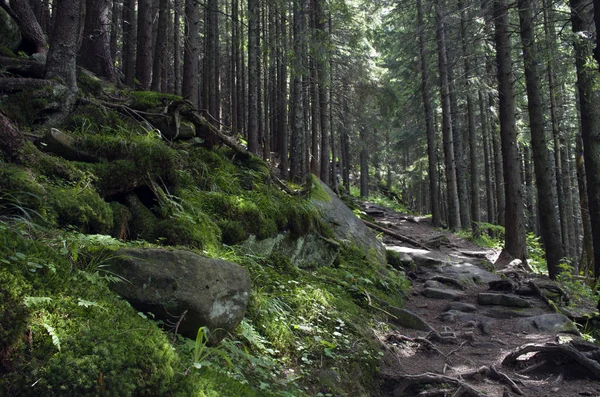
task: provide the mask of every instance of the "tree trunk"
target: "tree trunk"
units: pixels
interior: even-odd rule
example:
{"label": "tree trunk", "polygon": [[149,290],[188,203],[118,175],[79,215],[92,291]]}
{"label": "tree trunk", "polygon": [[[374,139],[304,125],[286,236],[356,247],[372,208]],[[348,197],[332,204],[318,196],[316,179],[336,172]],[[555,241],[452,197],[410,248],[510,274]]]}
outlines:
{"label": "tree trunk", "polygon": [[81,46],[77,60],[78,64],[99,76],[111,81],[114,81],[116,77],[114,68],[114,64],[110,52],[110,21],[109,14],[110,4],[108,0],[87,0],[86,4],[85,21]]}
{"label": "tree trunk", "polygon": [[18,25],[25,42],[31,46],[30,51],[33,53],[47,54],[47,41],[39,22],[29,4],[27,0],[10,0],[10,9],[16,22]]}
{"label": "tree trunk", "polygon": [[182,96],[188,99],[197,107],[199,107],[199,97],[198,92],[199,86],[198,67],[199,45],[199,33],[200,15],[198,5],[195,0],[185,0],[185,37],[184,60],[183,71],[182,92]]}
{"label": "tree trunk", "polygon": [[181,61],[181,33],[180,29],[181,17],[181,0],[174,0],[173,7],[173,66],[174,74],[173,72],[174,84],[174,93],[177,95],[181,95],[182,90]]}
{"label": "tree trunk", "polygon": [[525,227],[524,223],[522,182],[520,173],[515,114],[515,108],[512,72],[512,60],[511,53],[508,9],[507,0],[494,0],[494,14],[496,53],[498,72],[499,114],[505,187],[506,208],[505,223],[505,246],[503,252],[514,258],[526,261]]}
{"label": "tree trunk", "polygon": [[494,194],[494,190],[492,180],[492,171],[490,149],[487,115],[485,111],[485,100],[481,91],[479,91],[479,109],[481,124],[481,132],[483,140],[484,163],[485,172],[487,215],[487,222],[491,224],[495,222],[494,217],[494,202],[493,198]]}
{"label": "tree trunk", "polygon": [[81,3],[79,0],[58,0],[54,30],[50,44],[46,66],[46,78],[52,79],[53,78],[60,80],[67,88],[67,92],[64,98],[63,105],[63,112],[69,112],[74,104],[76,99],[77,92],[76,69],[76,53],[79,30]]}
{"label": "tree trunk", "polygon": [[328,59],[329,50],[330,38],[325,29],[326,16],[324,10],[325,0],[315,0],[315,16],[317,41],[319,50],[316,58],[318,81],[318,89],[319,93],[318,98],[320,114],[320,135],[321,139],[320,146],[320,179],[327,185],[333,184],[330,180],[330,147],[329,140],[330,128],[327,92],[328,80]]}
{"label": "tree trunk", "polygon": [[359,126],[360,130],[359,137],[361,145],[360,158],[360,197],[365,198],[369,197],[369,151],[367,145],[367,132],[365,126]]}
{"label": "tree trunk", "polygon": [[[111,58],[116,64],[119,56],[118,47],[118,38],[122,35],[120,29],[122,25],[121,21],[122,15],[122,8],[123,4],[122,1],[114,0],[112,2],[111,20],[110,41],[110,52]],[[118,59],[123,59],[121,57]],[[120,64],[122,62],[117,62]]]}
{"label": "tree trunk", "polygon": [[574,43],[577,73],[577,82],[579,95],[581,119],[581,126],[588,194],[589,213],[592,231],[592,237],[594,252],[594,275],[597,280],[600,276],[600,92],[597,87],[600,83],[598,72],[586,66],[587,60],[592,54],[592,44],[586,33],[592,23],[592,4],[584,0],[570,0],[572,28],[576,38]]}
{"label": "tree trunk", "polygon": [[292,133],[291,137],[290,164],[290,179],[294,181],[299,181],[303,179],[302,170],[302,166],[304,154],[303,150],[305,144],[303,97],[302,77],[304,74],[303,60],[304,54],[303,50],[304,32],[303,12],[304,8],[304,0],[295,0],[293,4],[293,30],[294,72],[292,84],[291,109]]}
{"label": "tree trunk", "polygon": [[448,197],[448,214],[449,228],[452,230],[457,230],[461,228],[459,209],[459,200],[457,187],[456,170],[456,165],[454,155],[454,149],[449,88],[449,84],[447,72],[448,66],[443,17],[444,7],[444,0],[436,0],[435,6],[436,14],[436,31],[439,57],[438,57],[440,80],[442,111],[442,123],[443,141],[446,172],[446,178]]}
{"label": "tree trunk", "polygon": [[21,164],[25,161],[25,156],[23,148],[25,143],[25,141],[21,133],[15,128],[10,119],[0,112],[0,153],[2,153],[2,158],[6,161]]}
{"label": "tree trunk", "polygon": [[259,28],[260,6],[258,0],[248,0],[248,85],[248,148],[251,153],[258,154],[259,149],[258,132],[258,86],[259,82],[258,75],[258,66],[260,54],[259,41],[260,32]]}
{"label": "tree trunk", "polygon": [[137,40],[136,63],[136,77],[139,88],[146,91],[150,88],[152,77],[152,58],[153,53],[152,32],[152,23],[153,19],[152,10],[152,0],[138,0]]}
{"label": "tree trunk", "polygon": [[559,272],[559,264],[564,255],[558,215],[555,206],[556,198],[553,188],[554,175],[551,166],[548,150],[548,144],[544,127],[544,118],[543,103],[541,93],[541,74],[538,67],[538,61],[539,57],[534,37],[533,24],[533,15],[532,8],[534,3],[530,0],[518,0],[519,10],[520,32],[523,49],[523,53],[531,137],[531,145],[537,190],[540,228],[545,250],[549,277],[554,280]]}
{"label": "tree trunk", "polygon": [[163,76],[164,63],[167,62],[167,20],[169,11],[168,8],[168,0],[160,0],[158,12],[158,26],[157,30],[158,32],[154,52],[152,72],[152,77],[151,90],[160,92],[162,87],[162,83],[166,76]]}
{"label": "tree trunk", "polygon": [[435,131],[433,127],[433,114],[430,96],[427,50],[425,44],[424,31],[425,27],[421,0],[417,0],[417,28],[419,44],[420,65],[424,114],[427,140],[428,164],[429,188],[432,218],[432,226],[439,227],[441,223],[439,204],[440,197],[438,193],[439,175],[437,169],[437,158],[435,138]]}
{"label": "tree trunk", "polygon": [[123,17],[122,21],[123,25],[122,32],[123,30],[123,65],[122,69],[124,74],[124,83],[130,87],[134,87],[136,56],[137,28],[137,21],[135,9],[136,7],[136,0],[125,0],[123,8]]}
{"label": "tree trunk", "polygon": [[278,54],[278,95],[277,102],[278,124],[277,138],[278,144],[278,152],[280,164],[280,174],[283,180],[288,180],[289,174],[288,125],[288,116],[287,95],[288,91],[287,74],[287,51],[288,31],[285,19],[282,17],[278,19],[278,24],[281,34],[279,38],[280,42]]}
{"label": "tree trunk", "polygon": [[[476,88],[472,87],[471,76],[471,64],[468,49],[467,21],[469,17],[464,7],[462,0],[459,0],[458,5],[461,15],[461,35],[465,80],[466,84],[467,120],[467,124],[470,159],[470,178],[471,190],[470,201],[471,205],[470,212],[470,216],[471,228],[473,236],[479,236],[480,208],[480,196],[479,177],[480,173],[477,152],[477,138],[475,124],[475,115],[473,94]],[[462,225],[467,228],[467,223]]]}
{"label": "tree trunk", "polygon": [[589,211],[589,206],[588,202],[586,176],[583,153],[583,146],[581,134],[578,133],[576,145],[576,166],[578,186],[578,190],[580,202],[580,211],[582,220],[583,232],[583,240],[581,257],[579,263],[579,269],[585,277],[594,275],[594,249],[592,237],[592,229]]}

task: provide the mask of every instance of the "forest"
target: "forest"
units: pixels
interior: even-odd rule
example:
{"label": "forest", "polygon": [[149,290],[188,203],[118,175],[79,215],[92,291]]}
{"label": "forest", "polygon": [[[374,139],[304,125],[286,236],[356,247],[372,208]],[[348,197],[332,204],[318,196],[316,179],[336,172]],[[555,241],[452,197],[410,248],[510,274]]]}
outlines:
{"label": "forest", "polygon": [[[455,386],[455,395],[494,395],[502,388],[477,391],[476,376],[483,376],[520,395],[518,371],[502,373],[493,364],[453,377],[445,371],[466,333],[445,335],[437,318],[413,314],[436,304],[418,301],[416,287],[423,280],[453,284],[462,294],[429,299],[476,300],[481,310],[483,285],[517,294],[525,288],[540,302],[489,304],[520,307],[495,319],[560,314],[570,332],[593,342],[598,328],[600,260],[600,34],[600,8],[591,0],[370,0],[0,0],[0,395],[149,395],[248,396],[427,395],[427,385]],[[398,360],[397,343],[424,345],[444,357],[444,370],[399,376],[391,361]],[[589,379],[600,379],[599,348],[575,343],[557,351],[535,338],[533,350],[547,361],[563,354],[584,368]],[[458,262],[498,271],[501,277],[478,274],[468,281],[422,270],[429,259],[452,266]],[[172,291],[204,288],[214,292],[180,303]],[[503,363],[512,368],[525,351],[513,340]],[[391,329],[428,331],[427,337],[386,333]],[[487,338],[489,318],[471,320]],[[142,296],[149,282],[155,298]],[[159,273],[145,275],[144,262]],[[459,345],[456,350],[442,350],[443,344]],[[581,386],[576,380],[564,394]]]}

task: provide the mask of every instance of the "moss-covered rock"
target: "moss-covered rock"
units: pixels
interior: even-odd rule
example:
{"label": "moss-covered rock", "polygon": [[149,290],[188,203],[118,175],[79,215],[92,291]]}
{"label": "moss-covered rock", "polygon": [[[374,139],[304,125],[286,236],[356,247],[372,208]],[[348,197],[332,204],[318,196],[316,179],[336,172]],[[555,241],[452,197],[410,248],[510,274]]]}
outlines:
{"label": "moss-covered rock", "polygon": [[113,227],[113,214],[110,205],[101,198],[96,191],[88,187],[70,186],[64,186],[60,187],[52,186],[48,186],[48,204],[55,213],[59,227],[72,227],[84,233],[97,234],[107,234]]}

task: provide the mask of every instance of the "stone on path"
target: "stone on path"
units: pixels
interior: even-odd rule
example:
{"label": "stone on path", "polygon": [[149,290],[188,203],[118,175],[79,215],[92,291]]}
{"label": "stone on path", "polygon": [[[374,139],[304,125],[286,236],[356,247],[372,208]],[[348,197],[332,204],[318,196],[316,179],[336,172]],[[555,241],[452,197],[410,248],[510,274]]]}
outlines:
{"label": "stone on path", "polygon": [[518,321],[515,327],[516,331],[520,332],[539,333],[560,333],[558,332],[569,333],[579,335],[577,328],[573,322],[563,314],[551,313],[522,319]]}
{"label": "stone on path", "polygon": [[515,307],[531,307],[531,303],[524,299],[516,296],[504,294],[492,293],[479,293],[478,296],[478,304],[487,306],[492,305]]}
{"label": "stone on path", "polygon": [[440,319],[445,322],[457,323],[468,323],[473,324],[479,328],[483,334],[489,335],[491,332],[491,326],[497,321],[493,319],[482,315],[471,313],[464,313],[460,311],[454,310],[449,310],[439,315]]}
{"label": "stone on path", "polygon": [[459,302],[449,302],[442,311],[448,311],[453,310],[463,312],[473,312],[477,311],[477,307],[475,305],[467,303]]}
{"label": "stone on path", "polygon": [[386,308],[387,311],[396,317],[392,322],[402,327],[412,329],[428,332],[434,330],[431,326],[416,314],[408,310],[391,306]]}
{"label": "stone on path", "polygon": [[443,284],[437,281],[433,280],[426,280],[424,284],[425,288],[444,289],[445,287]]}
{"label": "stone on path", "polygon": [[441,299],[458,300],[460,299],[465,295],[461,292],[452,290],[433,288],[425,288],[422,294],[427,297],[434,299]]}
{"label": "stone on path", "polygon": [[545,313],[542,309],[534,308],[514,308],[497,306],[495,307],[491,307],[481,313],[484,315],[492,318],[501,319],[508,319],[524,317],[531,317],[540,315]]}

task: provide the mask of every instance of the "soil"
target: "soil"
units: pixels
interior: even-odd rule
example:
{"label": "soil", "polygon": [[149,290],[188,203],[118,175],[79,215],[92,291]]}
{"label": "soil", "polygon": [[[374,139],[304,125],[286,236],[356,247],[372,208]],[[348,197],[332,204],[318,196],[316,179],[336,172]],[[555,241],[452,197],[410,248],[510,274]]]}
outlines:
{"label": "soil", "polygon": [[[523,310],[501,306],[484,306],[479,304],[478,297],[480,293],[492,292],[488,283],[464,283],[460,302],[475,305],[475,316],[504,311],[510,313],[502,318],[481,317],[471,321],[447,321],[449,317],[444,315],[449,299],[434,299],[423,295],[424,285],[434,274],[429,267],[418,266],[406,271],[412,282],[412,290],[404,307],[429,324],[435,331],[421,331],[399,326],[395,330],[378,335],[385,353],[382,362],[381,375],[384,380],[383,394],[387,396],[529,396],[533,397],[552,396],[600,396],[600,379],[582,365],[561,354],[531,353],[521,356],[516,365],[503,365],[503,361],[510,353],[527,344],[546,346],[582,344],[592,351],[599,348],[572,333],[518,331],[516,327],[522,316],[556,312],[544,297],[532,293],[520,297],[530,303],[531,308]],[[384,233],[384,243],[388,249],[404,252],[412,252],[427,247],[439,257],[447,257],[449,262],[473,263],[492,272],[504,272],[503,280],[511,280],[514,289],[508,292],[513,296],[526,291],[531,280],[537,285],[552,285],[547,278],[516,268],[510,271],[493,267],[501,252],[491,249],[484,249],[447,231],[433,228],[429,220],[397,213],[367,202],[362,208],[378,225],[394,233]],[[421,246],[396,239],[392,234],[398,234],[416,242]],[[587,311],[594,312],[593,302],[587,302]],[[587,364],[600,366],[597,359]],[[456,290],[451,284],[447,289]]]}

